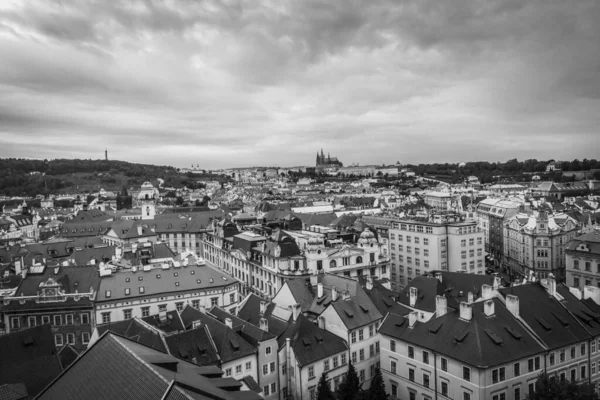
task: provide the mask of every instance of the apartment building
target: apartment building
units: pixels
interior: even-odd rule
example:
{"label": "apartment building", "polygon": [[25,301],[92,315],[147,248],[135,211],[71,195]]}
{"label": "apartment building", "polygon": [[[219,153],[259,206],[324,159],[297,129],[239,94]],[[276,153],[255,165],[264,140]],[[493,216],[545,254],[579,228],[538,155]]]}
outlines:
{"label": "apartment building", "polygon": [[444,296],[437,296],[439,312],[437,317],[425,323],[419,322],[416,310],[406,317],[390,314],[383,322],[379,330],[381,337],[381,368],[387,392],[395,399],[424,400],[442,399],[463,400],[523,400],[527,393],[535,387],[535,380],[541,369],[545,349],[536,340],[503,305],[499,299],[495,298],[476,303],[460,302],[459,309],[447,310]]}
{"label": "apartment building", "polygon": [[477,205],[476,214],[478,225],[483,231],[485,244],[485,251],[492,257],[494,265],[498,266],[502,264],[502,259],[504,255],[504,223],[519,212],[520,204],[516,202],[502,199],[487,198],[483,200]]}
{"label": "apartment building", "polygon": [[585,286],[593,285],[600,288],[600,231],[597,230],[577,237],[570,241],[567,246],[565,251],[566,257],[566,282],[568,286],[575,287],[581,289]]}
{"label": "apartment building", "polygon": [[408,220],[402,220],[393,223],[389,233],[392,289],[401,290],[417,276],[436,270],[456,272],[457,271],[480,274],[484,274],[484,234],[475,221],[469,220],[462,220],[458,214],[432,216],[428,221]]}
{"label": "apartment building", "polygon": [[523,278],[535,273],[541,278],[545,278],[552,274],[559,281],[563,281],[565,277],[566,258],[565,253],[569,242],[577,236],[579,227],[578,222],[567,214],[549,214],[545,212],[535,211],[531,214],[519,213],[506,222],[504,228],[504,261],[507,272],[514,278]]}

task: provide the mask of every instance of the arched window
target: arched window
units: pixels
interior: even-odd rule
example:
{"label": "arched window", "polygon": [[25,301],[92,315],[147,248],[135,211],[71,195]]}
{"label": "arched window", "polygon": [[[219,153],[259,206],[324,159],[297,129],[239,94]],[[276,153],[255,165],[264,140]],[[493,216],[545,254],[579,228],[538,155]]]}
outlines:
{"label": "arched window", "polygon": [[359,264],[363,262],[362,258],[361,256],[357,256],[356,261],[357,264]]}
{"label": "arched window", "polygon": [[331,260],[330,263],[329,262],[331,268],[335,268],[337,265],[336,261],[335,260]]}

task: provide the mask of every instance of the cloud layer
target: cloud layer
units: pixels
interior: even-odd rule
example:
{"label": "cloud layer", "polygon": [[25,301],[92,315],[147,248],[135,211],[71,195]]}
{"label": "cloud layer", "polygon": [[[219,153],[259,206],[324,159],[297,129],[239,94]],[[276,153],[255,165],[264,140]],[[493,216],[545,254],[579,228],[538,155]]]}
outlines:
{"label": "cloud layer", "polygon": [[403,0],[211,1],[5,1],[0,2],[0,157],[71,158],[101,158],[106,146],[112,159],[184,166],[194,163],[209,168],[252,165],[312,165],[316,151],[323,148],[346,163],[449,162],[464,160],[505,160],[511,158],[568,159],[597,157],[600,141],[600,3],[596,0]]}

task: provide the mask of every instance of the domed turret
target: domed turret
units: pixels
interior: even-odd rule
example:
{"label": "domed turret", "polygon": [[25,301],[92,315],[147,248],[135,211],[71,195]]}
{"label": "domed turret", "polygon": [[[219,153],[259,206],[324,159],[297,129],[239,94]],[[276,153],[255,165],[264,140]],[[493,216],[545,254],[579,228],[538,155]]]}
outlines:
{"label": "domed turret", "polygon": [[361,234],[358,243],[362,245],[366,245],[377,242],[377,240],[374,234],[370,229],[366,228],[365,229]]}
{"label": "domed turret", "polygon": [[310,238],[309,237],[307,244],[307,251],[312,252],[314,252],[318,250],[322,245],[321,241],[318,237],[314,236]]}

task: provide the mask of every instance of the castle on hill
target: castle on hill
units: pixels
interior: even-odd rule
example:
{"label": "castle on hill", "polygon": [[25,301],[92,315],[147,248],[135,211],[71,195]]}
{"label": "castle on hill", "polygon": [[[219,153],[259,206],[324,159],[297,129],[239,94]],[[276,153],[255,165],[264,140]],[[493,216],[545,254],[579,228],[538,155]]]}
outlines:
{"label": "castle on hill", "polygon": [[337,170],[343,166],[342,162],[336,157],[331,157],[329,154],[325,156],[322,148],[320,155],[317,151],[316,164],[316,169],[328,169],[333,168]]}

